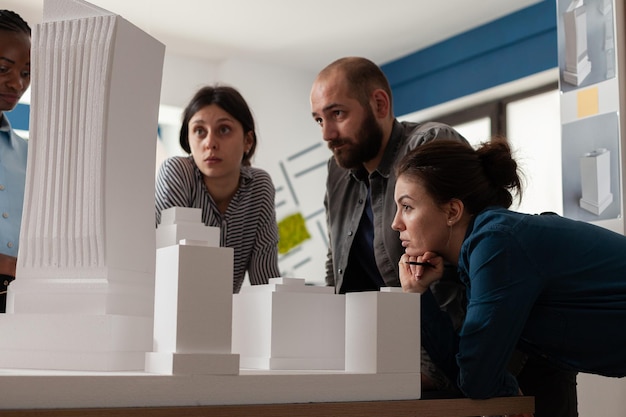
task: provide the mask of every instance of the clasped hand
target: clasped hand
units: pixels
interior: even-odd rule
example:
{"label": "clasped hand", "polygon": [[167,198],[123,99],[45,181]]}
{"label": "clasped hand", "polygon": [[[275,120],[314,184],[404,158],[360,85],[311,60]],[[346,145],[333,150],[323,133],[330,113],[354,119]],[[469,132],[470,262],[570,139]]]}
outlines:
{"label": "clasped hand", "polygon": [[399,276],[401,283],[404,292],[423,293],[427,290],[432,283],[438,280],[443,276],[444,264],[442,257],[433,252],[427,252],[422,255],[417,257],[404,254],[401,258],[399,264]]}

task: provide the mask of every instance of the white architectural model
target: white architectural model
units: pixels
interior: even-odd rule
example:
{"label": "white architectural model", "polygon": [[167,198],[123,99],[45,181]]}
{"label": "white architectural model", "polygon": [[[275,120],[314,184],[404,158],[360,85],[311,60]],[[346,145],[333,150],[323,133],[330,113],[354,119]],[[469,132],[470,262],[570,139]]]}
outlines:
{"label": "white architectural model", "polygon": [[269,284],[252,287],[243,287],[241,293],[234,296],[233,321],[233,351],[241,354],[241,368],[276,370],[343,370],[354,373],[420,373],[420,309],[419,296],[403,293],[400,288],[384,288],[379,292],[365,292],[336,295],[330,287],[306,287],[303,279],[271,278]]}
{"label": "white architectural model", "polygon": [[401,288],[384,287],[378,292],[346,293],[346,371],[358,373],[420,373],[420,307],[419,298],[414,294],[403,293]]}
{"label": "white architectural model", "polygon": [[610,162],[610,151],[604,148],[601,148],[585,154],[580,159],[580,168],[582,195],[580,202],[580,206],[584,209],[599,216],[613,201],[613,195],[611,191]]}
{"label": "white architectural model", "polygon": [[[419,296],[392,291],[337,295],[329,288],[303,286],[303,280],[277,279],[267,285],[247,288],[232,301],[233,249],[219,247],[219,230],[202,225],[198,209],[175,208],[162,212],[162,223],[155,233],[154,200],[154,157],[159,96],[164,46],[119,17],[80,0],[45,0],[44,21],[33,33],[33,106],[24,216],[17,278],[9,287],[9,313],[0,316],[0,387],[3,393],[2,408],[109,407],[420,399]],[[258,369],[243,369],[238,352],[245,361]]]}
{"label": "white architectural model", "polygon": [[155,248],[154,240],[154,157],[164,46],[119,16],[78,0],[50,0],[45,2],[43,22],[34,28],[32,50],[33,64],[31,126],[25,198],[16,280],[9,286],[7,314],[0,317],[0,367],[99,370],[143,369],[145,352],[151,348]]}
{"label": "white architectural model", "polygon": [[305,286],[305,279],[273,278],[268,285],[244,286],[239,294],[233,295],[233,351],[241,354],[241,368],[284,370],[324,369],[329,370],[344,370],[346,300],[344,296],[335,295],[333,287]]}
{"label": "white architectural model", "polygon": [[568,8],[563,16],[565,37],[565,69],[563,72],[563,80],[568,83],[578,86],[591,73],[591,63],[589,60],[587,49],[587,33],[586,10],[583,0],[572,0]]}
{"label": "white architectural model", "polygon": [[158,244],[156,270],[154,320],[154,352],[146,353],[146,372],[168,374],[239,374],[239,356],[231,354],[233,248],[219,248],[219,229],[205,226],[201,223],[201,209],[175,207],[163,211],[161,223],[156,231]]}
{"label": "white architectural model", "polygon": [[[244,286],[239,294],[232,295],[232,249],[218,247],[219,237],[218,229],[204,226],[201,221],[201,210],[175,207],[163,211],[161,224],[157,230],[157,240],[160,244],[157,257],[154,336],[156,352],[147,354],[146,371],[167,374],[193,373],[236,374],[238,369],[287,370],[334,370],[358,373],[420,373],[420,310],[419,295],[403,293],[400,288],[385,288],[378,292],[367,292],[336,295],[331,287],[305,286],[305,279],[271,278],[268,285]],[[182,230],[193,234],[194,241],[188,241]],[[177,368],[175,360],[186,361]],[[231,355],[231,323],[232,327],[232,352],[240,355]]]}

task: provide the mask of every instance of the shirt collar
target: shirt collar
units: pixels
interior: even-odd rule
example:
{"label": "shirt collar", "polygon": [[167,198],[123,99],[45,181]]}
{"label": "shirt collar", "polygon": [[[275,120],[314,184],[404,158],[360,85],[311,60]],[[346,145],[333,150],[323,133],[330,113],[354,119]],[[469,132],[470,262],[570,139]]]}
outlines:
{"label": "shirt collar", "polygon": [[249,183],[253,180],[253,176],[251,171],[250,166],[242,166],[240,170],[240,184],[241,184],[245,185]]}
{"label": "shirt collar", "polygon": [[388,178],[394,168],[397,153],[402,141],[401,138],[403,130],[403,126],[395,119],[394,120],[391,134],[380,163],[376,170],[380,173],[381,176]]}
{"label": "shirt collar", "polygon": [[0,131],[7,132],[7,133],[10,132],[11,128],[11,126],[9,122],[7,117],[3,114],[5,113],[0,113]]}
{"label": "shirt collar", "polygon": [[5,141],[7,146],[13,146],[12,140],[11,129],[10,123],[8,122],[8,118],[5,117],[4,114],[0,113],[0,138],[4,143]]}

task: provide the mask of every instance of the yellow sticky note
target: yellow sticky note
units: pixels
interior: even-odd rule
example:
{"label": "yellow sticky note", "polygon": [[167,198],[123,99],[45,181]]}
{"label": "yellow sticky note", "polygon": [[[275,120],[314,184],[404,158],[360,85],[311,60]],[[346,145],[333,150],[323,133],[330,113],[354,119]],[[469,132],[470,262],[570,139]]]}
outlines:
{"label": "yellow sticky note", "polygon": [[578,92],[577,97],[578,109],[577,114],[579,118],[590,116],[598,114],[599,108],[598,87],[593,87]]}
{"label": "yellow sticky note", "polygon": [[311,237],[311,236],[306,227],[305,219],[301,213],[296,213],[281,220],[278,224],[279,237],[278,250],[278,254],[285,254]]}

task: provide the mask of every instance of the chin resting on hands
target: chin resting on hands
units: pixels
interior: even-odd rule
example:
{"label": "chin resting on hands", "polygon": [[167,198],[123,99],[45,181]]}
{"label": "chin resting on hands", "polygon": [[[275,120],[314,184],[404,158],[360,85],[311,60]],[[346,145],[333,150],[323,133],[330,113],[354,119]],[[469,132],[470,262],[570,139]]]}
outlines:
{"label": "chin resting on hands", "polygon": [[404,254],[399,261],[399,276],[401,283],[404,292],[423,293],[427,290],[431,284],[441,278],[443,271],[443,259],[435,253],[427,252],[424,255],[417,257]]}

